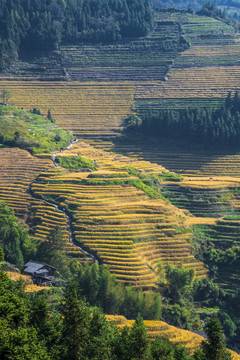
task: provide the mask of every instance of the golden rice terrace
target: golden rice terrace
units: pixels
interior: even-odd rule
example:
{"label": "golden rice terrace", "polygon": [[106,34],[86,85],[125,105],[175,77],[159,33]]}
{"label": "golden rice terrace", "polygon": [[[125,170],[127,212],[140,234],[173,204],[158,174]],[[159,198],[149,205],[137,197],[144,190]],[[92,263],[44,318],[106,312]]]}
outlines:
{"label": "golden rice terrace", "polygon": [[56,155],[60,157],[78,157],[79,153],[97,164],[99,170],[92,172],[67,172],[63,169],[59,169],[54,172],[44,172],[37,181],[33,183],[32,189],[36,195],[46,199],[51,198],[73,213],[73,223],[75,239],[81,246],[97,256],[101,261],[109,266],[110,271],[116,275],[118,281],[131,283],[135,286],[154,287],[158,278],[157,270],[160,259],[164,266],[168,262],[176,264],[183,262],[186,267],[195,268],[197,276],[206,276],[206,270],[201,262],[197,261],[192,254],[188,240],[191,235],[191,230],[184,228],[184,222],[188,216],[183,211],[168,203],[164,198],[150,199],[145,192],[134,185],[137,178],[128,174],[127,169],[129,165],[136,167],[139,171],[153,173],[162,173],[163,167],[142,161],[134,161],[126,157],[99,150],[81,141],[79,145],[74,145],[72,149]]}

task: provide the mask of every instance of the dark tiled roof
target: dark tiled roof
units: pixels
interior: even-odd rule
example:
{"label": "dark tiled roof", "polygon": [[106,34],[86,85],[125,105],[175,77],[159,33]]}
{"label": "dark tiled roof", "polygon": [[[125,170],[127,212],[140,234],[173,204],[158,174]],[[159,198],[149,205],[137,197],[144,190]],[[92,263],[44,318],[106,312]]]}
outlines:
{"label": "dark tiled roof", "polygon": [[24,272],[30,273],[34,274],[32,273],[39,272],[44,266],[48,266],[51,267],[51,268],[56,270],[57,269],[49,265],[43,263],[31,261],[31,260],[23,266],[26,268],[24,268]]}

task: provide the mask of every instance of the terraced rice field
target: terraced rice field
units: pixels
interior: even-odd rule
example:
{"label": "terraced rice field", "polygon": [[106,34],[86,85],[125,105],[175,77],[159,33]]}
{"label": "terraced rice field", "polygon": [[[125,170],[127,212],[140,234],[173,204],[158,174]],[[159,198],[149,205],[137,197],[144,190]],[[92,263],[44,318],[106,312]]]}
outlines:
{"label": "terraced rice field", "polygon": [[50,169],[53,165],[52,161],[39,159],[32,156],[27,151],[16,148],[1,148],[0,151],[0,200],[4,201],[14,210],[16,215],[25,219],[29,213],[31,198],[27,191],[30,184],[42,171]]}
{"label": "terraced rice field", "polygon": [[[37,107],[46,115],[49,108],[58,125],[67,130],[72,130],[75,136],[91,137],[116,136],[119,132],[123,118],[135,109],[141,113],[150,108],[179,108],[191,106],[217,106],[226,95],[229,90],[233,91],[239,88],[240,72],[238,64],[239,50],[239,38],[232,27],[214,19],[189,14],[160,12],[156,14],[155,29],[148,37],[123,44],[103,46],[87,46],[83,47],[71,46],[62,48],[61,53],[58,60],[54,58],[49,60],[49,69],[46,65],[46,72],[50,71],[52,81],[55,76],[52,72],[54,65],[62,62],[65,66],[62,70],[66,82],[56,81],[47,82],[28,81],[34,79],[34,64],[29,78],[24,76],[30,72],[21,72],[18,67],[18,73],[22,74],[23,78],[10,77],[1,79],[1,84],[12,92],[11,102],[15,105],[29,109]],[[191,42],[191,48],[179,54],[181,39],[182,34]],[[46,61],[35,66],[43,75],[42,80],[46,75],[42,69]],[[91,81],[81,83],[74,80]]]}
{"label": "terraced rice field", "polygon": [[[155,339],[156,337],[165,338],[169,339],[172,343],[177,345],[180,344],[184,345],[191,356],[194,352],[194,351],[200,347],[201,342],[206,339],[199,335],[189,331],[180,329],[161,321],[154,321],[144,320],[144,325],[146,326],[148,335],[151,339]],[[124,326],[131,327],[133,326],[134,320],[127,320],[124,316],[114,315],[106,315],[107,320],[112,322],[118,326],[121,330]],[[237,353],[230,350],[232,355],[233,360],[238,360],[240,357]]]}
{"label": "terraced rice field", "polygon": [[67,257],[72,258],[78,258],[82,260],[86,258],[83,252],[79,247],[74,245],[70,240],[69,235],[68,222],[66,217],[64,213],[58,211],[52,206],[47,204],[41,203],[40,204],[38,200],[34,201],[34,199],[31,203],[31,215],[36,223],[37,223],[34,234],[34,238],[43,241],[47,241],[51,230],[57,228],[55,227],[60,227],[65,245],[63,251]]}
{"label": "terraced rice field", "polygon": [[29,81],[37,80],[46,81],[66,81],[67,79],[62,63],[61,58],[58,51],[51,52],[47,52],[46,54],[38,54],[35,56],[32,54],[27,55],[25,54],[24,58],[19,59],[9,71],[9,74],[6,74],[6,78],[11,79],[12,81],[12,76],[18,79]]}
{"label": "terraced rice field", "polygon": [[[180,208],[189,210],[194,216],[188,217],[183,221],[186,228],[197,225],[196,234],[200,233],[203,238],[214,243],[216,247],[225,250],[234,246],[238,246],[240,239],[239,235],[240,223],[239,219],[240,205],[239,189],[240,187],[240,158],[238,154],[231,153],[227,155],[219,153],[220,154],[195,151],[187,152],[183,152],[179,150],[173,145],[159,146],[155,143],[146,143],[142,142],[134,145],[133,143],[125,144],[106,142],[92,142],[90,143],[100,150],[104,149],[110,151],[114,151],[124,153],[136,164],[138,160],[156,164],[160,164],[173,171],[180,172],[185,178],[180,182],[162,181],[161,187],[165,197],[169,198],[173,204]],[[231,268],[223,266],[219,270],[219,275],[215,281],[231,295],[233,286],[239,287],[239,269],[233,265]],[[161,251],[159,243],[156,251],[154,240],[147,245],[143,243],[135,244],[136,248],[139,246],[143,254],[154,269],[155,262],[152,256],[157,252]],[[182,252],[185,246],[180,245],[180,237],[174,244],[175,251],[178,243]],[[238,310],[236,307],[236,314]]]}
{"label": "terraced rice field", "polygon": [[194,216],[210,218],[218,218],[232,212],[239,212],[239,197],[238,192],[234,191],[240,186],[240,155],[233,154],[225,155],[195,151],[182,153],[182,152],[170,148],[142,142],[138,144],[115,144],[108,142],[92,142],[98,149],[105,149],[124,153],[132,159],[161,164],[171,171],[174,171],[183,175],[185,180],[178,182],[165,181],[162,185],[162,190],[164,195],[171,200],[173,204],[180,208],[189,210]]}
{"label": "terraced rice field", "polygon": [[[98,171],[91,173],[87,172],[71,173],[66,174],[64,170],[59,169],[55,174],[46,172],[39,177],[39,181],[34,183],[32,188],[35,194],[44,198],[55,198],[55,202],[61,202],[61,206],[74,211],[73,222],[75,239],[85,248],[96,255],[102,261],[109,266],[110,271],[116,275],[118,281],[131,283],[135,286],[154,287],[157,279],[157,265],[160,258],[164,265],[168,262],[178,264],[182,261],[186,266],[195,268],[198,276],[205,276],[206,272],[202,263],[197,262],[191,253],[191,248],[187,241],[191,233],[180,234],[176,231],[186,217],[183,212],[164,200],[150,200],[144,192],[129,184],[129,179],[135,179],[129,176],[126,170],[126,165],[132,165],[130,158],[96,149],[82,141],[70,150],[56,155],[59,156],[77,156],[78,151],[83,156],[97,162]],[[160,173],[164,170],[161,166],[139,161],[134,164],[139,170]]]}
{"label": "terraced rice field", "polygon": [[218,106],[222,99],[227,95],[228,91],[233,91],[239,88],[239,38],[235,33],[234,28],[222,22],[215,19],[189,14],[167,13],[159,13],[157,16],[161,19],[164,15],[168,21],[176,21],[180,24],[183,34],[191,42],[191,48],[184,51],[175,60],[172,68],[165,78],[168,81],[146,83],[139,86],[135,97],[136,103],[136,107],[141,114],[145,109],[152,108],[170,108],[174,109],[195,106],[205,107],[212,106]]}
{"label": "terraced rice field", "polygon": [[235,213],[236,214],[232,214],[226,215],[220,218],[213,224],[202,224],[199,229],[207,236],[209,240],[215,243],[217,247],[220,247],[224,249],[228,248],[233,245],[234,246],[239,246],[240,238],[240,215]]}
{"label": "terraced rice field", "polygon": [[[67,46],[61,48],[61,53],[68,77],[74,81],[124,81],[129,80],[133,81],[162,80],[178,54],[179,40],[181,32],[177,22],[160,20],[156,19],[153,32],[145,38],[134,40],[128,42],[120,43],[116,45],[86,46]],[[164,44],[171,41],[175,42],[173,49],[164,50]]]}
{"label": "terraced rice field", "polygon": [[[188,209],[192,214],[199,217],[218,218],[227,214],[231,214],[233,212],[239,211],[239,195],[235,193],[234,183],[239,186],[240,182],[230,183],[229,187],[227,186],[229,183],[223,181],[215,180],[209,181],[201,179],[198,181],[187,181],[180,184],[167,183],[163,185],[162,190],[164,195],[172,201],[172,203],[180,208]],[[197,186],[194,184],[198,183]]]}
{"label": "terraced rice field", "polygon": [[[27,80],[34,80],[69,81],[130,81],[162,80],[166,74],[173,61],[178,55],[180,44],[181,29],[176,21],[167,21],[163,18],[159,18],[156,13],[156,18],[153,31],[146,37],[134,39],[133,37],[130,41],[118,42],[117,44],[105,45],[67,45],[63,46],[57,51],[50,54],[25,59],[16,63],[10,70],[10,74],[19,78],[23,77]],[[171,41],[173,46],[168,46]]]}
{"label": "terraced rice field", "polygon": [[202,16],[197,15],[189,13],[167,12],[156,12],[156,19],[160,20],[171,21],[177,21],[181,24],[182,30],[187,39],[190,41],[192,46],[194,46],[202,44],[206,44],[210,45],[218,43],[222,45],[229,44],[235,36],[235,29],[231,26],[223,22],[210,17]]}
{"label": "terraced rice field", "polygon": [[[207,181],[211,187],[219,184],[219,179],[223,177],[223,181],[227,182],[229,187],[237,185],[236,183],[240,177],[240,155],[235,153],[224,154],[221,151],[217,152],[194,150],[185,151],[177,146],[173,143],[169,144],[146,141],[146,140],[133,141],[123,143],[107,141],[89,141],[95,148],[105,150],[109,152],[115,152],[124,154],[131,159],[132,162],[143,161],[147,163],[151,163],[155,166],[159,165],[171,171],[179,173],[185,177],[191,178],[193,182],[195,177],[201,177],[203,181]],[[213,182],[209,179],[213,177]]]}
{"label": "terraced rice field", "polygon": [[175,66],[180,68],[185,67],[191,67],[216,66],[216,64],[220,65],[229,66],[238,65],[239,61],[240,51],[239,38],[236,38],[235,41],[236,43],[228,45],[194,46],[187,50],[182,53],[180,58],[176,60]]}
{"label": "terraced rice field", "polygon": [[141,86],[138,86],[135,99],[137,100],[146,99],[186,99],[225,98],[228,92],[229,91],[239,89],[240,73],[240,66],[209,66],[207,67],[194,67],[183,69],[174,69],[168,73],[168,81],[164,82],[154,82],[146,83]]}
{"label": "terraced rice field", "polygon": [[52,115],[56,122],[56,124],[64,129],[73,131],[74,135],[89,136],[97,137],[100,136],[116,136],[116,131],[118,131],[124,117],[130,113],[133,102],[136,87],[134,83],[129,82],[119,83],[104,83],[52,82],[6,81],[2,81],[1,86],[6,87],[11,93],[11,103],[18,107],[23,107],[27,110],[35,108],[40,109],[45,116],[50,108]]}
{"label": "terraced rice field", "polygon": [[32,181],[43,172],[51,169],[54,167],[53,162],[49,159],[41,159],[31,156],[27,151],[16,148],[2,148],[0,151],[0,165],[1,169],[0,176],[0,200],[5,201],[14,211],[16,215],[26,221],[29,217],[38,223],[34,237],[41,240],[46,240],[49,234],[49,232],[53,227],[60,226],[62,229],[66,243],[64,251],[69,257],[83,257],[84,255],[81,250],[70,242],[67,225],[67,220],[63,213],[58,212],[53,206],[48,205],[44,205],[37,200],[32,198],[28,193],[28,189]]}

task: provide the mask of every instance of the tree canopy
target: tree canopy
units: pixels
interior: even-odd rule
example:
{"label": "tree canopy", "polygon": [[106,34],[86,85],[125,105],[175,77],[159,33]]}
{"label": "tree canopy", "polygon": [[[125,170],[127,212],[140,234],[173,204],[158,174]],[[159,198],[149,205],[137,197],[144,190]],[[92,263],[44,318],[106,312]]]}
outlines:
{"label": "tree canopy", "polygon": [[81,43],[85,42],[104,43],[111,43],[127,37],[137,37],[146,35],[151,28],[153,19],[152,15],[151,0],[30,0],[1,0],[0,13],[0,68],[2,69],[12,65],[12,63],[17,57],[20,50],[27,51],[27,50],[58,49],[59,45],[64,41]]}
{"label": "tree canopy", "polygon": [[137,121],[133,121],[131,116],[125,120],[125,130],[127,133],[142,134],[155,137],[161,139],[167,139],[180,140],[190,144],[194,144],[198,143],[207,146],[239,146],[240,134],[240,97],[237,90],[233,97],[230,92],[219,108],[190,108],[174,110],[168,109],[147,109],[142,111],[141,118]]}
{"label": "tree canopy", "polygon": [[26,231],[24,228],[18,221],[14,214],[13,210],[4,202],[0,200],[0,245],[4,251],[6,260],[22,268],[25,259],[26,261],[34,253],[35,249],[33,242],[32,243]]}

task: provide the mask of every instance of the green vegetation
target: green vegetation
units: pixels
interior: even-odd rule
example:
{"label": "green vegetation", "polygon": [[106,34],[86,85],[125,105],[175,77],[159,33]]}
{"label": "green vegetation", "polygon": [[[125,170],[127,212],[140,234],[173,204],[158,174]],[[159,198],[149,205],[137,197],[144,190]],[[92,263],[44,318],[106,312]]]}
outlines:
{"label": "green vegetation", "polygon": [[208,341],[203,341],[201,345],[201,350],[195,352],[195,359],[199,360],[203,360],[207,359],[216,360],[220,359],[221,360],[231,360],[232,357],[230,352],[226,350],[226,345],[222,327],[219,321],[216,317],[212,317],[208,322],[205,327],[205,331],[208,337]]}
{"label": "green vegetation", "polygon": [[137,188],[141,190],[151,199],[162,199],[166,200],[162,194],[161,194],[159,190],[155,190],[154,188],[150,186],[145,184],[144,182],[139,179],[140,180],[129,180],[129,185],[135,186]]}
{"label": "green vegetation", "polygon": [[9,208],[7,204],[0,200],[0,244],[5,254],[6,260],[13,264],[15,264],[21,268],[26,260],[34,256],[36,251],[36,245],[29,237],[27,231],[18,221],[14,214],[13,210]]}
{"label": "green vegetation", "polygon": [[1,96],[2,98],[2,102],[3,104],[7,104],[8,100],[11,96],[11,94],[9,90],[5,88],[2,88]]}
{"label": "green vegetation", "polygon": [[[167,301],[162,304],[160,296],[157,292],[144,292],[141,290],[136,290],[129,286],[126,287],[116,282],[115,277],[102,265],[94,264],[90,266],[83,266],[76,260],[68,260],[65,256],[60,254],[59,251],[62,247],[62,236],[60,228],[56,228],[51,231],[48,241],[42,242],[37,246],[36,259],[50,264],[58,268],[61,276],[68,281],[74,280],[78,288],[81,289],[81,297],[79,300],[82,305],[82,296],[85,296],[92,306],[100,306],[105,313],[122,314],[129,318],[136,317],[139,312],[145,319],[161,319],[169,322],[175,325],[190,329],[201,329],[200,319],[193,305],[189,300],[193,297],[197,299],[204,294],[204,299],[210,296],[213,305],[216,305],[216,290],[212,291],[213,286],[208,289],[205,287],[203,292],[201,284],[205,280],[194,280],[194,271],[185,269],[182,265],[178,268],[169,265],[166,272],[166,288],[164,283],[160,283],[160,291],[164,291]],[[44,340],[45,348],[49,349],[51,357],[59,343],[52,335],[49,339],[49,327],[39,326],[36,330],[41,332],[41,340],[45,339],[42,332],[47,331],[48,335],[48,339]],[[222,319],[229,334],[233,333],[235,324],[226,316]],[[9,224],[13,227],[8,213],[8,218],[4,216],[4,224]],[[65,340],[60,342],[68,347],[66,340],[66,332],[64,331],[62,335]],[[79,319],[75,315],[75,306],[72,310],[72,315],[74,319]],[[9,239],[2,243],[3,248],[9,249],[4,245],[9,243]],[[16,246],[11,255],[18,253]],[[67,352],[69,357],[69,351],[74,351],[72,345]],[[65,308],[63,308],[64,320],[66,315]],[[5,204],[3,214],[7,213]],[[38,323],[39,316],[33,321]],[[56,333],[57,339],[59,339],[60,333]],[[172,301],[172,305],[168,305],[168,301]],[[54,341],[57,341],[53,348],[52,345]],[[159,274],[161,274],[161,265],[159,268]],[[35,317],[33,310],[31,316]],[[88,311],[85,306],[83,311]],[[55,326],[55,322],[50,326]],[[63,350],[58,349],[59,353]],[[173,347],[171,351],[175,351]]]}
{"label": "green vegetation", "polygon": [[137,37],[146,35],[152,26],[152,12],[150,0],[134,0],[118,1],[102,0],[97,2],[93,0],[75,1],[68,0],[64,1],[53,0],[31,1],[23,0],[20,2],[10,2],[7,0],[3,0],[1,4],[1,10],[0,17],[2,25],[0,32],[0,68],[3,69],[11,65],[13,61],[17,58],[19,50],[26,51],[49,49],[58,49],[60,44],[64,41],[79,43],[85,42],[104,43],[111,43],[127,37]]}
{"label": "green vegetation", "polygon": [[221,107],[217,109],[213,108],[199,109],[201,108],[176,110],[147,110],[141,114],[142,120],[138,118],[140,121],[133,121],[132,118],[127,118],[125,122],[125,131],[128,133],[140,133],[146,135],[155,137],[159,139],[166,139],[183,140],[187,143],[200,143],[205,145],[203,146],[238,146],[240,137],[240,98],[237,90],[233,98],[231,97],[231,92],[230,92]]}
{"label": "green vegetation", "polygon": [[182,265],[178,268],[172,265],[168,264],[166,270],[166,284],[167,288],[168,296],[173,302],[173,303],[177,303],[182,297],[186,297],[190,292],[191,287],[195,276],[195,270],[193,269],[185,269],[183,265]]}
{"label": "green vegetation", "polygon": [[142,319],[138,314],[131,330],[126,326],[121,333],[114,324],[107,322],[99,309],[88,307],[86,302],[80,294],[80,290],[76,283],[71,283],[66,289],[64,298],[54,311],[50,309],[43,295],[27,296],[23,290],[23,285],[19,283],[15,284],[9,280],[6,274],[1,269],[0,274],[0,316],[0,357],[7,360],[30,359],[43,360],[87,360],[125,360],[140,359],[157,360],[164,354],[171,356],[166,358],[173,360],[191,360],[183,346],[175,346],[165,339],[150,341],[147,335],[147,331]]}
{"label": "green vegetation", "polygon": [[[41,226],[44,241],[31,240],[25,228],[19,224],[12,210],[4,203],[0,202],[0,260],[4,270],[14,269],[5,259],[21,268],[29,258],[50,264],[58,269],[59,285],[64,287],[37,295],[27,296],[21,283],[13,284],[0,269],[0,358],[12,360],[28,359],[57,360],[151,360],[155,359],[182,360],[227,360],[231,358],[226,348],[223,330],[229,343],[239,337],[240,330],[239,313],[240,294],[239,296],[240,235],[239,231],[240,217],[231,203],[238,198],[238,189],[197,189],[182,183],[183,177],[173,172],[153,174],[128,166],[121,172],[113,174],[90,174],[87,179],[62,178],[59,182],[53,177],[48,179],[55,171],[40,175],[36,196],[28,207],[40,212],[29,226]],[[125,133],[132,135],[148,135],[160,140],[182,140],[187,143],[220,146],[238,146],[240,138],[240,98],[237,90],[233,98],[230,94],[224,102],[218,97],[198,99],[195,92],[192,98],[177,99],[157,98],[161,80],[168,81],[167,72],[173,65],[176,69],[190,66],[225,65],[239,58],[237,50],[233,54],[193,56],[190,49],[186,57],[177,55],[192,45],[233,44],[234,28],[228,25],[225,14],[210,3],[204,6],[201,13],[224,21],[193,15],[192,10],[180,12],[170,11],[156,13],[154,27],[150,0],[29,0],[16,1],[2,0],[0,15],[3,21],[0,31],[0,67],[14,74],[15,66],[12,62],[31,48],[36,50],[55,49],[50,70],[39,60],[39,66],[24,64],[16,67],[16,74],[30,76],[30,71],[22,72],[21,66],[31,69],[31,75],[38,74],[42,80],[57,69],[65,80],[149,81],[145,88],[140,84],[136,86],[136,113],[125,118]],[[45,118],[35,106],[30,112],[1,105],[0,110],[0,146],[24,148],[34,154],[46,153],[67,146],[72,135],[56,127],[49,108]],[[45,197],[43,182],[48,188],[47,198],[64,206],[74,221],[73,226],[80,242],[83,237],[99,241],[100,249],[92,252],[107,254],[106,259],[115,258],[115,267],[120,269],[125,284],[118,282],[105,265],[96,262],[88,264],[87,258],[72,259],[63,253],[66,242],[66,222],[52,211],[50,221],[51,225],[58,220],[59,226],[51,227],[41,216],[47,208],[36,205],[39,199]],[[151,208],[147,199],[146,209],[136,209],[135,203],[130,203],[128,215],[138,214],[132,225],[119,205],[125,207],[126,200],[122,201],[124,186],[133,186],[141,190],[151,199],[169,199],[178,207],[187,209],[197,216],[224,216],[213,226],[195,227],[192,239],[181,253],[181,242],[186,242],[183,235],[192,231],[184,223],[184,216],[177,215],[173,227],[161,201],[162,212]],[[185,348],[173,346],[168,340],[160,339],[150,342],[142,319],[163,320],[176,326],[191,330],[202,330],[204,322],[208,338],[193,357],[188,355]],[[131,246],[136,247],[143,237],[146,242],[145,256],[157,260],[154,241],[160,243],[165,265],[177,248],[179,259],[185,258],[185,253],[190,254],[184,267],[180,259],[175,266],[168,264],[164,272],[160,262],[157,270],[153,261],[148,267],[154,274],[151,288],[139,289],[129,285],[137,271],[140,253],[135,257],[130,271],[123,266],[130,257]],[[94,189],[87,190],[82,197],[88,205],[88,213],[84,209],[74,185],[65,190],[65,184],[90,185],[119,185],[119,197],[112,197],[100,188],[98,200],[94,198]],[[64,168],[75,171],[86,169],[97,170],[97,164],[81,156],[59,157],[55,160]],[[107,323],[101,312],[112,314],[120,314],[137,320],[131,329],[125,327],[121,333],[114,325]],[[209,269],[209,278],[195,278],[195,272],[191,267],[191,245],[199,259],[204,261]],[[11,94],[4,86],[0,97],[6,105]],[[154,234],[142,227],[138,233],[134,226],[144,224],[154,227]],[[141,202],[141,192],[131,189],[137,201]],[[125,239],[130,244],[128,253],[123,251]],[[215,317],[206,321],[212,313],[217,313],[220,323]],[[153,212],[150,220],[140,214]],[[155,5],[164,6],[165,1],[155,0]],[[98,216],[92,207],[94,203],[98,204]],[[196,271],[203,264],[196,262]],[[194,0],[192,6],[202,2]],[[172,218],[175,207],[171,206]],[[156,275],[159,279],[155,288]],[[50,309],[44,298],[50,302]]]}
{"label": "green vegetation", "polygon": [[[141,190],[151,199],[163,199],[167,201],[161,193],[160,188],[157,186],[156,181],[154,183],[154,178],[146,176],[141,176],[137,171],[137,175],[139,175],[139,179],[118,179],[118,175],[116,179],[115,180],[115,176],[109,176],[111,177],[105,176],[98,176],[97,174],[89,175],[87,179],[83,179],[82,182],[83,184],[92,186],[93,185],[128,185],[133,186]],[[135,171],[129,170],[129,175],[135,175]],[[127,176],[119,176],[120,178],[123,177],[129,177]]]}
{"label": "green vegetation", "polygon": [[[146,328],[140,315],[136,315],[136,320],[130,330],[127,326],[120,332],[112,322],[108,322],[98,308],[90,308],[83,297],[78,283],[71,281],[65,290],[65,294],[60,303],[58,302],[51,309],[46,301],[47,291],[34,295],[25,295],[23,282],[13,283],[1,269],[0,271],[0,316],[0,357],[7,360],[27,359],[46,360],[74,359],[79,360],[87,359],[118,360],[146,359],[151,360],[159,359],[164,355],[169,360],[191,360],[199,358],[189,356],[183,346],[174,346],[167,340],[158,338],[154,341],[149,341]],[[208,322],[206,329],[208,336],[208,341],[202,344],[203,353],[208,350],[209,354],[204,359],[210,359],[211,349],[214,333],[215,343],[215,350],[221,357],[222,353],[227,354],[220,323],[214,318]],[[89,284],[94,288],[92,280]],[[200,349],[195,353],[200,355]],[[93,268],[89,273],[94,273]],[[131,299],[127,299],[128,305]],[[105,285],[107,280],[105,277]]]}
{"label": "green vegetation", "polygon": [[[139,38],[134,36],[127,40],[127,39],[108,41],[108,44],[101,41],[91,44],[74,42],[74,44],[65,42],[61,45],[58,51],[53,52],[48,56],[41,54],[34,57],[27,57],[26,62],[19,62],[7,71],[18,76],[28,77],[30,73],[38,79],[47,80],[100,81],[135,81],[164,80],[166,74],[173,65],[181,51],[188,49],[190,45],[184,35],[181,27],[177,19],[168,21],[164,15],[154,14],[153,30],[147,35]],[[65,68],[63,70],[61,64],[64,64]]]}
{"label": "green vegetation", "polygon": [[129,175],[133,175],[137,176],[143,181],[147,183],[148,182],[157,183],[157,180],[173,181],[176,182],[180,181],[184,179],[181,175],[173,172],[165,171],[164,171],[160,174],[148,174],[141,172],[138,171],[138,170],[131,166],[128,166],[124,168],[126,168],[129,174]]}
{"label": "green vegetation", "polygon": [[85,168],[86,169],[87,168],[92,170],[96,170],[96,165],[92,161],[81,156],[78,156],[74,157],[60,157],[56,158],[56,160],[62,168],[63,167],[72,170],[78,171]]}
{"label": "green vegetation", "polygon": [[144,319],[150,319],[157,320],[161,319],[161,310],[162,306],[161,302],[161,298],[159,294],[152,291],[145,293],[141,290],[136,290],[130,286],[125,286],[116,282],[115,278],[106,267],[97,263],[87,267],[82,266],[76,261],[71,261],[70,268],[75,280],[82,290],[82,295],[85,296],[91,306],[98,306],[103,309],[104,313],[111,314],[120,314],[125,316],[128,318],[136,318],[139,312]]}
{"label": "green vegetation", "polygon": [[30,113],[24,110],[9,106],[0,105],[0,144],[7,146],[13,147],[15,146],[29,151],[33,154],[42,153],[47,153],[61,147],[63,148],[69,145],[70,140],[72,136],[70,132],[65,131],[55,125],[44,117],[36,114]]}
{"label": "green vegetation", "polygon": [[90,174],[89,173],[88,178],[93,178],[106,179],[123,178],[129,177],[130,175],[126,173],[118,173],[104,174],[100,174],[96,173],[94,174]]}
{"label": "green vegetation", "polygon": [[[237,198],[232,196],[232,192],[227,188],[210,189],[208,188],[197,188],[189,186],[182,186],[179,184],[168,183],[162,185],[161,190],[163,195],[168,199],[176,206],[180,208],[189,210],[193,215],[203,217],[220,217],[229,214],[231,217],[232,209],[232,202]],[[213,226],[209,228],[209,236],[211,228],[213,232],[216,227]]]}

